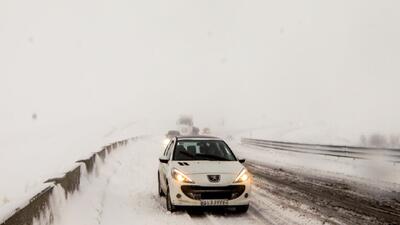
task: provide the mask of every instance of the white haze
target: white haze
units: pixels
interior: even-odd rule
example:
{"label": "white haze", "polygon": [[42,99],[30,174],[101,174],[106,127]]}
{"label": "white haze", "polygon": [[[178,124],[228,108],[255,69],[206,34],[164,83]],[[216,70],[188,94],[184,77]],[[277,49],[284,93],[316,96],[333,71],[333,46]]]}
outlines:
{"label": "white haze", "polygon": [[89,121],[105,127],[146,119],[172,125],[179,114],[192,114],[199,125],[210,126],[221,120],[238,129],[273,123],[323,123],[332,128],[338,136],[350,133],[360,134],[366,132],[397,133],[400,107],[397,101],[399,95],[400,25],[400,3],[396,1],[350,1],[346,0],[334,1],[248,1],[242,0],[192,1],[174,0],[170,1],[92,0],[2,0],[0,4],[0,141],[5,142],[9,137],[32,130],[32,114],[36,113],[38,117],[35,123],[44,123],[61,130],[65,124],[75,124],[82,129],[90,129],[79,125]]}
{"label": "white haze", "polygon": [[196,126],[211,128],[216,134],[247,135],[264,138],[339,144],[344,143],[357,143],[361,134],[375,132],[387,135],[398,134],[400,107],[398,102],[400,77],[400,2],[395,0],[346,0],[326,1],[296,0],[290,1],[212,0],[145,0],[0,0],[0,221],[22,202],[26,201],[41,189],[46,179],[57,176],[73,166],[75,161],[99,150],[101,146],[117,139],[148,134],[164,134],[167,129],[175,128],[175,121],[180,114],[193,115]]}

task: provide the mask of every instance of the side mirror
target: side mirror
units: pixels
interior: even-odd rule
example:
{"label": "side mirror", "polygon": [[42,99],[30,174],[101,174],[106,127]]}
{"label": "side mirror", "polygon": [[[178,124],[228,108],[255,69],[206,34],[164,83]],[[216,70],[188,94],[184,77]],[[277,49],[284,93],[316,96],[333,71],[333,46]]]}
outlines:
{"label": "side mirror", "polygon": [[165,156],[161,156],[159,159],[160,162],[163,163],[167,164],[169,162],[169,158]]}
{"label": "side mirror", "polygon": [[243,158],[242,158],[238,160],[242,165],[246,160]]}

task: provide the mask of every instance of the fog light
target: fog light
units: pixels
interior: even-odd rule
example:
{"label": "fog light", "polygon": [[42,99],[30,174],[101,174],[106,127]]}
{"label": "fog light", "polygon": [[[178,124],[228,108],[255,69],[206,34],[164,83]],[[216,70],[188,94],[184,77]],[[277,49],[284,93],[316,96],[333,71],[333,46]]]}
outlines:
{"label": "fog light", "polygon": [[243,196],[246,198],[248,198],[249,194],[247,193]]}
{"label": "fog light", "polygon": [[181,194],[178,193],[176,196],[177,198],[181,198]]}

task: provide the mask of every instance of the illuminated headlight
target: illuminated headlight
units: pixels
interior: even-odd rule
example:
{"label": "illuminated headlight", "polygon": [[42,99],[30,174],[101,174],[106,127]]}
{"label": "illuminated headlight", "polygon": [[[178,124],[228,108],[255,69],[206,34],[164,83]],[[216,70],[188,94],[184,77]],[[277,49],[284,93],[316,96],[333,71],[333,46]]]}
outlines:
{"label": "illuminated headlight", "polygon": [[244,168],[243,168],[235,180],[234,183],[241,183],[246,181],[249,180],[250,176],[250,175],[246,169]]}
{"label": "illuminated headlight", "polygon": [[175,169],[173,169],[171,174],[174,179],[180,182],[185,183],[194,183],[190,178],[180,171],[174,168]]}

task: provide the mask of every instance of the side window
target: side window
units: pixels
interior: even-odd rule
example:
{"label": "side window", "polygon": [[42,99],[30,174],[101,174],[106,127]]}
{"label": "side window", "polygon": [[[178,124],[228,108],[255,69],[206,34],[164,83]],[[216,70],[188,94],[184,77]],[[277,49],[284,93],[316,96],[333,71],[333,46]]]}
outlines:
{"label": "side window", "polygon": [[167,152],[167,157],[170,158],[175,146],[175,141],[172,141]]}

